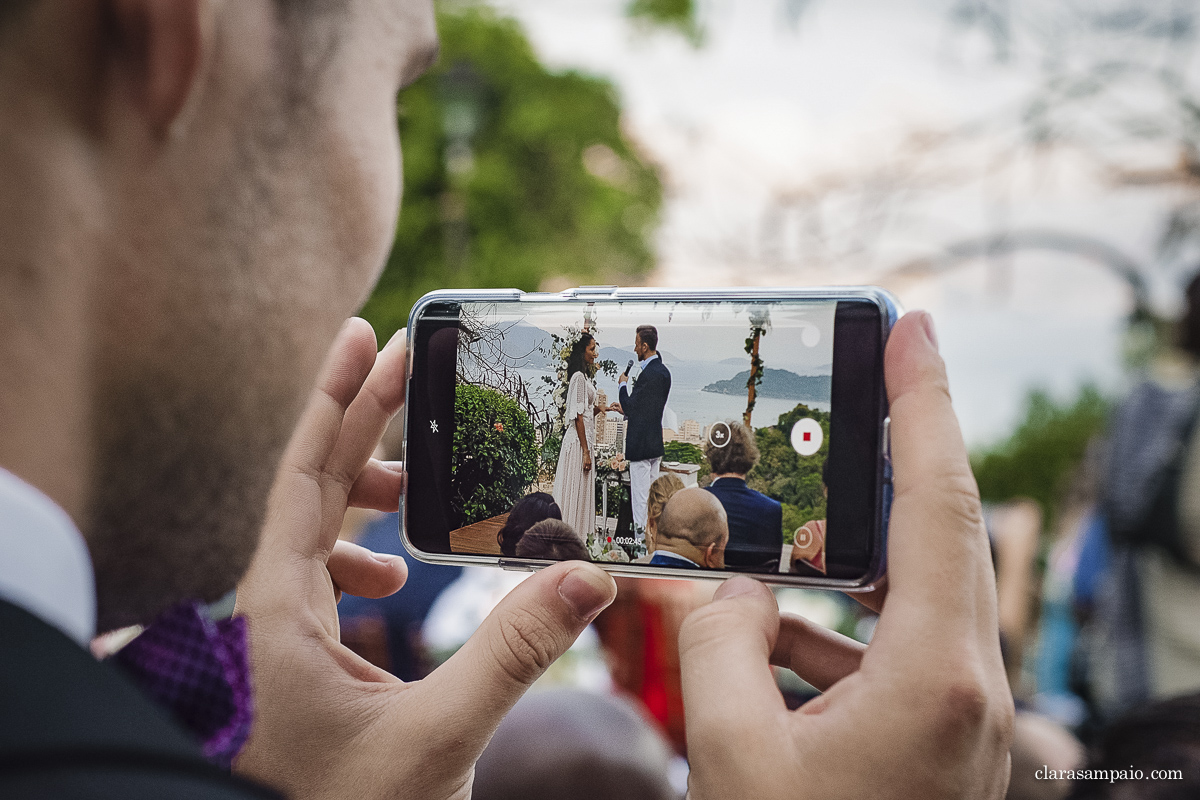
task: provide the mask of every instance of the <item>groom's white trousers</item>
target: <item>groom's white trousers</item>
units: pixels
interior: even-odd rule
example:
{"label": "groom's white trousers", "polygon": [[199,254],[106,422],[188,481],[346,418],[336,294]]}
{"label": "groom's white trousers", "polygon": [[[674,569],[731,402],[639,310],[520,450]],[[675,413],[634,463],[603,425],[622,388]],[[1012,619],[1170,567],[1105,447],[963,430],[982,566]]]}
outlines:
{"label": "groom's white trousers", "polygon": [[[648,514],[648,498],[650,486],[659,475],[661,458],[648,459],[650,460],[630,461],[630,474],[632,513],[633,521],[642,531],[646,530]],[[639,541],[644,538],[644,534],[638,534]]]}

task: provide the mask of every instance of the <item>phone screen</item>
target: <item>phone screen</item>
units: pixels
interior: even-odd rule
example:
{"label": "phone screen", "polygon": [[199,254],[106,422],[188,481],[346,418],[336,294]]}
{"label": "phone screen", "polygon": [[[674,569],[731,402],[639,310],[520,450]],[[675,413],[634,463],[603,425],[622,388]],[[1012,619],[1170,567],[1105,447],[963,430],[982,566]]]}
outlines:
{"label": "phone screen", "polygon": [[[880,321],[854,321],[873,305],[828,299],[763,301],[557,300],[553,302],[487,301],[439,304],[429,307],[416,331],[410,445],[409,537],[417,548],[439,554],[498,557],[512,563],[577,559],[687,571],[730,571],[844,578],[864,573],[872,556],[872,505],[877,505],[878,435],[882,411],[878,381]],[[429,467],[418,477],[413,460],[427,454]],[[855,397],[838,404],[838,387]],[[865,337],[874,347],[850,341]]]}

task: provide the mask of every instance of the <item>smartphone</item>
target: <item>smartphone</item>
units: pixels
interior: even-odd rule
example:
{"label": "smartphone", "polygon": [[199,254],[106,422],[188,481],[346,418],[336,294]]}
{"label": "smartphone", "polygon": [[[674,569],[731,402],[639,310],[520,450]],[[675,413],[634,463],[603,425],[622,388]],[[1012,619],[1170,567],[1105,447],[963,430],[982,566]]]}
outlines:
{"label": "smartphone", "polygon": [[412,309],[408,330],[409,364],[404,441],[408,488],[401,507],[400,537],[416,558],[435,563],[490,565],[532,571],[561,560],[587,559],[615,573],[637,576],[722,579],[742,571],[779,584],[849,590],[870,588],[883,575],[891,485],[883,356],[888,334],[901,312],[890,293],[874,287],[795,289],[734,288],[697,290],[582,287],[557,293],[526,293],[516,290],[443,290],[425,295]]}

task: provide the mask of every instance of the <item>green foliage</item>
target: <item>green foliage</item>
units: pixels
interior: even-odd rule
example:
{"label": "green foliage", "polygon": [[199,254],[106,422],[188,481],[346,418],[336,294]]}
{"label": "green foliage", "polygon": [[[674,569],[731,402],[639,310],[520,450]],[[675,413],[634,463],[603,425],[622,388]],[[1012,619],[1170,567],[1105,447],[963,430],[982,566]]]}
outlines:
{"label": "green foliage", "polygon": [[535,291],[550,276],[581,283],[629,282],[653,266],[652,238],[662,199],[662,185],[656,172],[622,135],[617,92],[610,82],[573,71],[551,72],[540,64],[517,22],[480,5],[456,5],[438,8],[441,54],[436,67],[400,95],[399,123],[404,155],[404,194],[395,243],[379,284],[362,311],[383,341],[406,324],[411,303],[432,288],[509,287]]}
{"label": "green foliage", "polygon": [[788,503],[783,503],[782,514],[783,540],[786,545],[794,543],[795,533],[798,529],[811,520],[822,520],[826,518],[826,502],[823,497],[821,501],[817,506],[799,506]]}
{"label": "green foliage", "polygon": [[674,30],[682,35],[697,47],[703,40],[703,31],[698,22],[695,0],[631,0],[627,7],[627,14],[630,18],[648,28],[664,28]]}
{"label": "green foliage", "polygon": [[1035,391],[1027,399],[1024,418],[1010,438],[972,456],[972,467],[984,501],[1001,502],[1017,498],[1031,498],[1040,504],[1049,522],[1073,472],[1082,459],[1088,442],[1103,429],[1110,411],[1110,405],[1094,387],[1086,386],[1074,401],[1058,404],[1043,392]]}
{"label": "green foliage", "polygon": [[711,474],[711,468],[701,448],[693,444],[677,441],[664,443],[664,452],[663,461],[672,461],[701,466],[696,478],[701,482]]}
{"label": "green foliage", "polygon": [[[830,415],[800,403],[792,410],[780,416],[776,425],[757,429],[755,435],[761,457],[759,462],[749,475],[747,482],[750,487],[779,501],[784,505],[783,523],[785,540],[791,542],[795,529],[812,519],[824,519],[826,514],[826,501],[822,479],[822,466],[828,455]],[[810,417],[818,421],[824,434],[822,445],[818,453],[810,457],[801,457],[791,445],[790,435],[793,426],[801,417]]]}
{"label": "green foliage", "polygon": [[541,473],[552,480],[555,473],[563,441],[563,433],[552,433],[543,440],[539,453]]}
{"label": "green foliage", "polygon": [[451,471],[454,494],[451,501],[452,509],[461,526],[506,513],[537,477],[538,457],[533,425],[527,414],[515,401],[493,390],[460,384],[455,392],[455,429],[453,440]]}

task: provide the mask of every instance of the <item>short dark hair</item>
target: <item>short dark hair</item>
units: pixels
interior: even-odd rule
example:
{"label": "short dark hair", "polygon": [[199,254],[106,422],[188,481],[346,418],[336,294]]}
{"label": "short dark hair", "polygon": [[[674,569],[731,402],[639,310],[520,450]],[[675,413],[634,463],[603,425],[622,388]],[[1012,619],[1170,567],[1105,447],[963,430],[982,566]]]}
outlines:
{"label": "short dark hair", "polygon": [[1179,769],[1184,779],[1170,782],[1130,779],[1113,784],[1108,781],[1076,781],[1068,800],[1111,800],[1118,797],[1140,800],[1171,800],[1184,797],[1195,797],[1200,789],[1200,694],[1190,694],[1137,706],[1110,724],[1093,747],[1085,769],[1140,770],[1147,776],[1154,770]]}
{"label": "short dark hair", "polygon": [[510,557],[516,556],[516,550],[520,541],[530,528],[541,521],[548,519],[561,520],[562,516],[560,508],[551,494],[544,492],[534,492],[517,501],[509,512],[505,524],[497,534],[497,541],[503,555]]}
{"label": "short dark hair", "polygon": [[1179,347],[1194,357],[1200,357],[1200,273],[1197,273],[1189,283],[1185,291],[1186,311],[1179,324]]}
{"label": "short dark hair", "polygon": [[729,441],[724,447],[716,447],[710,441],[705,452],[713,473],[728,473],[744,475],[749,473],[759,461],[760,455],[753,432],[740,422],[726,421],[730,434]]}
{"label": "short dark hair", "polygon": [[657,350],[658,338],[658,333],[656,327],[649,325],[642,325],[637,327],[636,334],[642,343],[649,347],[652,350]]}
{"label": "short dark hair", "polygon": [[558,561],[577,560],[590,561],[589,553],[580,538],[569,524],[558,519],[546,519],[530,527],[521,538],[517,544],[515,553],[517,557]]}

